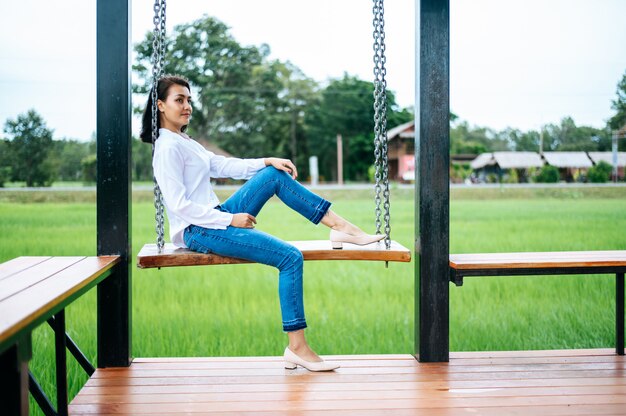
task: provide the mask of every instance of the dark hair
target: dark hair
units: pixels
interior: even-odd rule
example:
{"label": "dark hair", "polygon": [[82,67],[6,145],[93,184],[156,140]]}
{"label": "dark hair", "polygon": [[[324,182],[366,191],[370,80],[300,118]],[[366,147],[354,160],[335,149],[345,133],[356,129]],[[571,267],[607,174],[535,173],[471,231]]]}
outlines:
{"label": "dark hair", "polygon": [[[174,84],[183,86],[191,91],[189,83],[185,78],[179,76],[167,75],[160,78],[157,85],[157,99],[160,100],[165,101],[167,97],[169,88]],[[142,123],[140,137],[143,142],[152,143],[152,88],[151,88],[142,118]],[[161,128],[160,115],[157,119],[157,130]],[[183,126],[182,131],[184,132],[187,126]]]}

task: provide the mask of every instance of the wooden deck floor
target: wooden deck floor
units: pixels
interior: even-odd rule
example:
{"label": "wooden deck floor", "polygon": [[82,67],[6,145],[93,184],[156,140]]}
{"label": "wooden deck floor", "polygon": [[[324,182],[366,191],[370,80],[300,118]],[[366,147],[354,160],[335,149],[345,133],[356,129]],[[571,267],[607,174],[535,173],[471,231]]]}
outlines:
{"label": "wooden deck floor", "polygon": [[582,415],[626,415],[626,359],[610,350],[565,350],[559,351],[452,353],[450,363],[418,363],[409,355],[372,355],[324,357],[329,360],[339,360],[342,366],[339,370],[329,373],[310,373],[303,369],[285,370],[280,357],[178,358],[135,359],[131,367],[123,369],[99,369],[70,404],[70,414],[171,415],[178,414],[323,415]]}

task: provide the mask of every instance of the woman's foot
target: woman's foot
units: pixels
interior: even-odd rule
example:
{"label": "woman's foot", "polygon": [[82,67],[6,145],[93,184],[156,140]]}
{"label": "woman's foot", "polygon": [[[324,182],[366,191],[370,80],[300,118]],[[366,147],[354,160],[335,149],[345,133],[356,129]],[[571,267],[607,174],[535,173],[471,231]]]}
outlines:
{"label": "woman's foot", "polygon": [[335,363],[327,362],[323,360],[313,352],[309,350],[317,359],[314,361],[310,361],[302,357],[291,350],[289,346],[287,346],[284,353],[285,367],[287,369],[296,369],[298,364],[303,367],[310,371],[318,372],[319,371],[329,371],[334,370],[340,367],[340,365]]}
{"label": "woman's foot", "polygon": [[294,344],[290,342],[289,346],[287,348],[304,360],[311,362],[319,362],[324,361],[306,344]]}
{"label": "woman's foot", "polygon": [[285,364],[285,368],[290,369],[295,369],[297,365],[304,367],[311,371],[329,371],[339,367],[339,365],[325,362],[309,347],[304,335],[304,329],[288,332],[289,344],[284,353]]}
{"label": "woman's foot", "polygon": [[356,235],[349,234],[344,232],[331,229],[330,234],[330,238],[333,249],[342,249],[344,243],[349,243],[359,245],[365,245],[380,241],[385,238],[385,235],[378,234],[374,235],[365,234],[364,231],[362,234]]}
{"label": "woman's foot", "polygon": [[326,214],[320,222],[333,230],[345,233],[351,235],[356,236],[363,235],[366,233],[355,225],[346,220],[337,214],[333,211],[329,209]]}
{"label": "woman's foot", "polygon": [[367,234],[362,230],[360,228],[349,222],[329,209],[321,222],[325,225],[331,228],[330,238],[333,249],[341,249],[343,243],[348,243],[360,245],[370,244],[381,240],[386,237],[383,235],[373,235]]}

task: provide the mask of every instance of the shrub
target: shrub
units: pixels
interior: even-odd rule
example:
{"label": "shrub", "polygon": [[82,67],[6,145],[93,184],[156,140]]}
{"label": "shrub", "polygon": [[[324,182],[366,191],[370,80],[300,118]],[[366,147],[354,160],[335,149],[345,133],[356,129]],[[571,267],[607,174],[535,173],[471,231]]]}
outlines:
{"label": "shrub", "polygon": [[517,169],[509,169],[507,173],[507,174],[504,175],[502,179],[502,183],[519,183],[519,174]]}
{"label": "shrub", "polygon": [[9,181],[11,178],[12,171],[11,167],[7,166],[0,166],[0,187],[4,187],[5,183]]}
{"label": "shrub", "polygon": [[368,179],[370,183],[375,183],[375,165],[370,165],[368,169]]}
{"label": "shrub", "polygon": [[590,182],[597,183],[601,183],[608,182],[610,178],[613,167],[605,161],[601,161],[589,169],[588,176]]}
{"label": "shrub", "polygon": [[544,165],[541,169],[538,175],[535,177],[535,181],[541,183],[555,183],[559,182],[560,177],[559,173],[558,168],[550,165]]}
{"label": "shrub", "polygon": [[465,179],[469,177],[472,171],[469,164],[462,164],[452,163],[450,171],[450,181],[453,183],[463,183]]}
{"label": "shrub", "polygon": [[83,182],[87,184],[95,183],[97,178],[97,158],[95,154],[84,157],[81,161]]}

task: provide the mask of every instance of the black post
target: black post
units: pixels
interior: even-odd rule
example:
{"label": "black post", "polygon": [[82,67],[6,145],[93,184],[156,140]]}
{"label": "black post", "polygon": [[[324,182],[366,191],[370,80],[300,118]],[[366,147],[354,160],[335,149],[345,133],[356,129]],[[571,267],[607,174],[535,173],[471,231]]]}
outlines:
{"label": "black post", "polygon": [[55,336],[56,373],[57,393],[57,412],[59,416],[68,416],[68,395],[67,372],[67,353],[66,348],[65,319],[64,308],[54,316],[53,325]]}
{"label": "black post", "polygon": [[624,299],[625,295],[624,278],[624,273],[622,272],[616,274],[616,353],[619,355],[624,355],[625,341],[624,336],[625,326],[625,312]]}
{"label": "black post", "polygon": [[110,276],[98,285],[98,367],[130,366],[131,350],[131,274],[129,264],[131,249],[131,90],[130,63],[130,0],[98,0],[97,5],[97,237],[97,255],[120,255],[123,259]]}
{"label": "black post", "polygon": [[415,291],[415,355],[418,360],[424,362],[445,362],[449,360],[449,146],[449,0],[416,0],[416,79],[415,150],[416,154],[415,211],[416,240]]}
{"label": "black post", "polygon": [[30,332],[15,344],[0,353],[0,401],[3,414],[12,415],[29,416],[29,379],[28,362],[32,355],[31,340]]}

